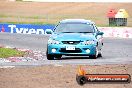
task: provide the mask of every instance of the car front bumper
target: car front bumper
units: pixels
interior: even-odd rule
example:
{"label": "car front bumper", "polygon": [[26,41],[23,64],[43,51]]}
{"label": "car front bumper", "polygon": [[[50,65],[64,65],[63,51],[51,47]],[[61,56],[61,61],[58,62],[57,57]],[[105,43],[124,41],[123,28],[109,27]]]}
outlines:
{"label": "car front bumper", "polygon": [[[47,51],[48,49],[48,54],[56,55],[60,54],[58,55],[81,55],[79,56],[84,55],[95,55],[96,53],[96,45],[72,45],[58,44],[48,44],[47,48],[48,47]],[[73,47],[75,47],[75,50],[66,50],[67,45],[68,46]]]}

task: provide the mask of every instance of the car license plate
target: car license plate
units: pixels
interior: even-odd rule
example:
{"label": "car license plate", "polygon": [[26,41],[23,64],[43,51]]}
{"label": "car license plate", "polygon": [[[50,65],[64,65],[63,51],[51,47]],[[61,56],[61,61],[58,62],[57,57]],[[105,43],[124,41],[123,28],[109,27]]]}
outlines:
{"label": "car license plate", "polygon": [[66,46],[66,50],[75,50],[75,47],[73,46]]}

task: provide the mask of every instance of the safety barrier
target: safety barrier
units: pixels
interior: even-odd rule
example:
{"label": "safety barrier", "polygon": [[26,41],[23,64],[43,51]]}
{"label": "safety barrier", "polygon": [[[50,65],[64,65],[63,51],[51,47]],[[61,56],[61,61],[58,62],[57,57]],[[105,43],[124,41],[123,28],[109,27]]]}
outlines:
{"label": "safety barrier", "polygon": [[[46,34],[46,32],[44,31],[49,30],[53,31],[53,30],[55,26],[56,25],[50,25],[50,24],[48,25],[44,24],[46,25],[41,25],[27,24],[0,24],[0,32],[5,32],[14,33],[29,34]],[[132,38],[132,27],[99,27],[99,30],[103,32],[104,32],[104,37],[113,37],[128,38]]]}
{"label": "safety barrier", "polygon": [[113,37],[126,38],[132,38],[132,27],[99,27],[99,30],[104,32],[104,37]]}

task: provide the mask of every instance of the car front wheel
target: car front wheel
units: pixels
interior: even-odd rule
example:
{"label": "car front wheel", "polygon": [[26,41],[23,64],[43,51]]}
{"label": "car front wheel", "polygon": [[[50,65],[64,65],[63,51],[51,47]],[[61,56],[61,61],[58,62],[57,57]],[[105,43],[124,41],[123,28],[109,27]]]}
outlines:
{"label": "car front wheel", "polygon": [[97,58],[99,54],[98,48],[96,47],[95,55],[89,55],[89,58],[93,59],[97,59]]}
{"label": "car front wheel", "polygon": [[47,51],[46,53],[47,59],[50,60],[54,60],[54,56],[50,54],[49,55]]}
{"label": "car front wheel", "polygon": [[89,55],[89,58],[92,59],[96,59],[98,57],[95,55]]}
{"label": "car front wheel", "polygon": [[62,55],[55,55],[56,60],[57,59],[61,59]]}

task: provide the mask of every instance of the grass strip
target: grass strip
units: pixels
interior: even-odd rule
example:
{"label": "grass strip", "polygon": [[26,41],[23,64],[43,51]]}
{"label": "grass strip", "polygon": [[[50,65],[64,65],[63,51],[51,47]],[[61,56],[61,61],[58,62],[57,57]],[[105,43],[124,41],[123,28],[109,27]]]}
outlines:
{"label": "grass strip", "polygon": [[0,48],[0,58],[2,58],[15,57],[20,56],[21,57],[25,55],[25,52],[19,51],[15,49],[5,48]]}

